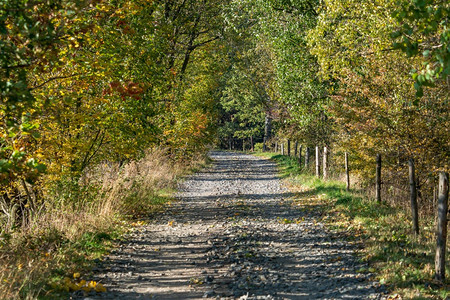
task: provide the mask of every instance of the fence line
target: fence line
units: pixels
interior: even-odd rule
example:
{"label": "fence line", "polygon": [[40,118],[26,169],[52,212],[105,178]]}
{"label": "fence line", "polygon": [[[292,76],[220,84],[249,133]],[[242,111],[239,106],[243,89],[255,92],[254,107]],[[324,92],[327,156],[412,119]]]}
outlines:
{"label": "fence line", "polygon": [[[435,279],[442,282],[445,280],[445,261],[447,238],[448,206],[448,196],[449,190],[448,173],[439,172],[439,187],[433,189],[433,199],[437,204],[436,239],[437,243],[436,247],[435,264]],[[416,237],[419,233],[419,226],[418,191],[420,187],[415,172],[415,166],[414,159],[408,159],[408,173],[409,191],[412,222],[412,230]],[[329,178],[329,151],[326,145],[323,149],[323,158],[322,156],[323,170],[320,175],[320,149],[317,145],[315,148],[315,176],[325,179]],[[375,201],[381,202],[382,198],[382,185],[385,185],[389,182],[383,182],[382,177],[382,155],[377,153],[375,161]],[[345,151],[344,156],[346,190],[350,191],[350,177],[349,154]],[[298,158],[299,165],[302,166],[302,154],[303,146],[295,141],[294,157]],[[304,169],[308,171],[311,157],[311,147],[305,147],[304,164]],[[287,153],[290,157],[291,152],[289,139],[287,142]],[[281,143],[281,154],[285,155],[284,143]],[[406,189],[397,188],[402,191],[407,193]],[[393,184],[389,186],[396,188]],[[274,151],[278,152],[277,147]]]}

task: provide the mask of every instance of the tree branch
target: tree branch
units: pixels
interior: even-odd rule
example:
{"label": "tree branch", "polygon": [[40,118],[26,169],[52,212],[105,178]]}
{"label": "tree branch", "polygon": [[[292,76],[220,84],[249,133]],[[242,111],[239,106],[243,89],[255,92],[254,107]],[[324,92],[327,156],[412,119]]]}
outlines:
{"label": "tree branch", "polygon": [[99,149],[104,138],[104,134],[97,149],[90,155],[91,150],[93,149],[99,137],[102,132],[101,130],[98,130],[97,133],[88,150],[86,153],[82,163],[80,167],[80,171],[83,171],[88,164],[89,162]]}
{"label": "tree branch", "polygon": [[216,40],[220,38],[220,36],[217,36],[215,37],[200,43],[193,45],[188,48],[189,50],[193,50],[199,47]]}
{"label": "tree branch", "polygon": [[38,85],[31,88],[29,89],[32,90],[37,89],[43,86],[52,81],[60,79],[65,79],[81,75],[82,74],[77,73],[75,74],[73,74],[65,76],[56,76],[48,79],[42,83]]}
{"label": "tree branch", "polygon": [[23,64],[10,66],[6,66],[0,67],[0,69],[12,69],[23,68],[31,66],[34,63],[30,63],[26,64]]}

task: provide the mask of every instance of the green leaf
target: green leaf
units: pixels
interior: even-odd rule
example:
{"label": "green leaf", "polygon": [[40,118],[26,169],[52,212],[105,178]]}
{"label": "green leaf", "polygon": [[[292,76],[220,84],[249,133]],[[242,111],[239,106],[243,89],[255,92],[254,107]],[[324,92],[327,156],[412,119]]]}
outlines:
{"label": "green leaf", "polygon": [[11,158],[17,160],[18,160],[25,156],[26,155],[25,152],[16,150],[11,154]]}
{"label": "green leaf", "polygon": [[38,172],[42,173],[46,171],[47,168],[45,164],[40,163],[35,166],[35,167],[38,171]]}
{"label": "green leaf", "polygon": [[423,88],[421,86],[417,89],[416,96],[416,97],[420,97],[419,98],[423,96]]}
{"label": "green leaf", "polygon": [[9,168],[10,170],[11,164],[8,160],[2,159],[0,161],[0,172],[8,172]]}
{"label": "green leaf", "polygon": [[40,137],[42,136],[41,133],[38,131],[34,130],[33,132],[32,130],[31,136],[36,139],[42,138]]}

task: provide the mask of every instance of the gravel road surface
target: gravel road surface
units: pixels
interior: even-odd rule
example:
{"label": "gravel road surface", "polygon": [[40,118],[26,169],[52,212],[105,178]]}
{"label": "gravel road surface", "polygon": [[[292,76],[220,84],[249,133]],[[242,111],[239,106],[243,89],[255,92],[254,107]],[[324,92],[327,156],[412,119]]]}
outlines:
{"label": "gravel road surface", "polygon": [[268,160],[245,154],[226,152],[212,152],[211,157],[214,161],[211,167],[188,178],[180,184],[179,201],[173,204],[165,213],[133,233],[99,265],[95,279],[107,286],[107,293],[83,295],[79,292],[72,295],[75,299],[199,299],[203,298],[224,299],[384,299],[383,289],[377,282],[371,281],[371,274],[357,272],[357,270],[368,267],[355,256],[356,246],[348,243],[336,234],[327,230],[319,220],[317,214],[298,209],[291,205],[293,195],[282,186],[275,164]]}

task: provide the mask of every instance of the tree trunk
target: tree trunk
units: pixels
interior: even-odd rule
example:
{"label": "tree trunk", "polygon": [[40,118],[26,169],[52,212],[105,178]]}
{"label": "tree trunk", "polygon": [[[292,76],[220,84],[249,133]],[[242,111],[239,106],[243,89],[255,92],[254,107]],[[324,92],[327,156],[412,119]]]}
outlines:
{"label": "tree trunk", "polygon": [[[267,112],[265,118],[264,132],[263,147],[263,151],[267,151],[268,146],[267,145],[267,144],[271,137],[271,122],[272,120],[270,116],[269,116]],[[276,149],[275,153],[277,151]]]}
{"label": "tree trunk", "polygon": [[296,141],[294,145],[294,156],[297,157],[298,142]]}
{"label": "tree trunk", "polygon": [[305,156],[305,169],[307,170],[309,169],[310,153],[310,147],[306,147]]}
{"label": "tree trunk", "polygon": [[284,155],[284,143],[281,143],[281,155]]}
{"label": "tree trunk", "polygon": [[376,161],[376,192],[375,197],[377,202],[381,202],[381,154],[377,154]]}
{"label": "tree trunk", "polygon": [[350,184],[349,167],[348,158],[348,154],[349,153],[345,152],[345,165],[346,181],[346,190],[349,191],[350,189]]}
{"label": "tree trunk", "polygon": [[301,168],[302,162],[302,145],[300,145],[299,150],[299,155],[298,157],[299,161],[299,165]]}
{"label": "tree trunk", "polygon": [[251,151],[254,152],[254,147],[253,136],[250,137],[251,147]]}
{"label": "tree trunk", "polygon": [[287,140],[287,155],[290,156],[291,152],[291,144],[290,140]]}
{"label": "tree trunk", "polygon": [[410,193],[410,197],[412,214],[413,230],[416,236],[419,234],[418,214],[417,193],[416,185],[415,172],[414,160],[410,159],[408,163],[409,165],[409,175]]}

